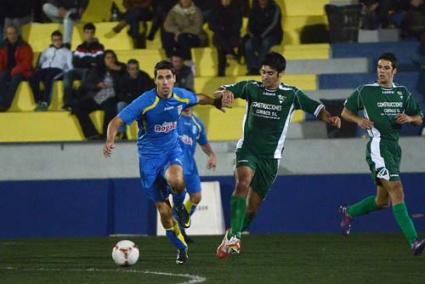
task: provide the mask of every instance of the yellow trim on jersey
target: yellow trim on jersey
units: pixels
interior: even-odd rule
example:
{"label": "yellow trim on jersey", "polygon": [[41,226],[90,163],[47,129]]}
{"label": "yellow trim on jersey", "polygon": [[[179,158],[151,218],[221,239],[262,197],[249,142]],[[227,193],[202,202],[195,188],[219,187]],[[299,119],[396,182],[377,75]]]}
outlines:
{"label": "yellow trim on jersey", "polygon": [[182,102],[188,104],[190,103],[188,102],[190,102],[188,98],[182,98],[178,96],[174,93],[173,95],[176,100],[180,102]]}
{"label": "yellow trim on jersey", "polygon": [[159,98],[160,97],[156,96],[154,102],[150,105],[145,108],[142,113],[142,115],[144,114],[148,111],[156,107],[156,106],[159,102]]}

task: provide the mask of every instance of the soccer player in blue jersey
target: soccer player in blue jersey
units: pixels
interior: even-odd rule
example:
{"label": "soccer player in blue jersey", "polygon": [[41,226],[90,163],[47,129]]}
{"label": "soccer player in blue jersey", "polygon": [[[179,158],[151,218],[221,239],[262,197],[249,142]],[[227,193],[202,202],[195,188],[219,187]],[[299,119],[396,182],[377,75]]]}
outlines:
{"label": "soccer player in blue jersey", "polygon": [[179,142],[177,130],[177,122],[183,109],[196,104],[206,104],[213,105],[222,111],[224,107],[231,106],[233,98],[225,94],[213,98],[203,95],[197,95],[184,89],[174,87],[176,79],[174,67],[167,61],[160,61],[155,66],[154,76],[156,88],[146,92],[136,99],[119,113],[109,124],[106,142],[103,148],[104,157],[109,157],[115,147],[115,137],[120,126],[124,124],[129,125],[135,120],[137,120],[139,130],[138,139],[139,166],[142,186],[149,198],[153,200],[160,215],[161,222],[170,241],[177,249],[176,264],[184,264],[188,258],[188,247],[176,221],[173,217],[171,208],[167,200],[168,193],[167,186],[159,186],[161,181],[166,182],[173,192],[180,193],[185,191],[185,185],[183,175],[183,154]]}
{"label": "soccer player in blue jersey", "polygon": [[174,207],[181,225],[182,225],[181,230],[187,242],[191,242],[191,239],[187,237],[184,228],[188,228],[190,225],[190,217],[194,212],[201,199],[201,184],[196,163],[194,158],[197,142],[201,147],[202,151],[208,156],[207,165],[208,169],[215,169],[216,165],[216,156],[211,146],[208,142],[205,127],[201,120],[192,113],[192,108],[186,108],[182,113],[177,126],[180,140],[180,144],[184,153],[184,161],[183,165],[184,171],[184,179],[186,186],[186,190],[188,193],[190,198],[183,204],[185,198],[186,192],[179,194],[173,194]]}

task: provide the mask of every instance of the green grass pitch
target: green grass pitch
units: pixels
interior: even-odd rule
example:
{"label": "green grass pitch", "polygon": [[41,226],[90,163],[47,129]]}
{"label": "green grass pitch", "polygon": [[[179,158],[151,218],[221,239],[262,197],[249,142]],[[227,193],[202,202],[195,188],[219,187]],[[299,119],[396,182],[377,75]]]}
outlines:
{"label": "green grass pitch", "polygon": [[[347,238],[336,235],[259,235],[243,236],[241,254],[224,260],[218,260],[215,256],[215,249],[221,240],[220,236],[202,237],[194,237],[195,243],[190,246],[188,263],[180,266],[175,264],[175,252],[165,237],[106,238],[38,240],[0,240],[0,283],[57,283],[61,284],[72,283],[162,283],[297,283],[425,283],[425,256],[413,257],[403,237],[398,234],[355,234]],[[131,239],[139,246],[141,255],[137,264],[129,268],[116,267],[111,258],[112,246],[120,239]]]}

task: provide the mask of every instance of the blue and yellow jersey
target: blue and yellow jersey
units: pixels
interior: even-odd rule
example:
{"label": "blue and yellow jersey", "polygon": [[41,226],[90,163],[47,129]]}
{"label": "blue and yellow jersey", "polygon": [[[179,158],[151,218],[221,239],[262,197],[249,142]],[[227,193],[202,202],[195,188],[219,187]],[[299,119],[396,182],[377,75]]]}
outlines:
{"label": "blue and yellow jersey", "polygon": [[139,129],[137,146],[138,145],[139,156],[152,156],[161,155],[168,152],[174,148],[179,147],[177,129],[177,125],[182,109],[197,104],[198,100],[197,96],[193,93],[187,90],[179,88],[173,88],[173,95],[167,99],[161,99],[157,94],[156,89],[149,90],[136,99],[119,113],[118,117],[122,119],[125,124],[129,125],[136,119]]}
{"label": "blue and yellow jersey", "polygon": [[178,129],[178,133],[181,147],[184,153],[184,160],[183,164],[184,166],[184,175],[192,174],[196,168],[196,164],[194,158],[196,148],[196,144],[204,145],[208,143],[207,137],[204,124],[202,123],[200,119],[193,115],[191,116],[186,116],[182,115],[179,120],[177,125]]}

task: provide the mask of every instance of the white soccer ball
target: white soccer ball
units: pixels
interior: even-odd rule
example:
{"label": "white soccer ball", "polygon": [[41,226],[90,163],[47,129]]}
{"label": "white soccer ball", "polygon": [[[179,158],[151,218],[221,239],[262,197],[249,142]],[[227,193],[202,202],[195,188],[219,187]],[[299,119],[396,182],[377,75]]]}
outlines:
{"label": "white soccer ball", "polygon": [[139,257],[139,250],[137,246],[136,246],[134,242],[127,240],[120,240],[114,247],[112,251],[112,258],[115,263],[120,266],[129,266],[134,265],[137,261]]}

